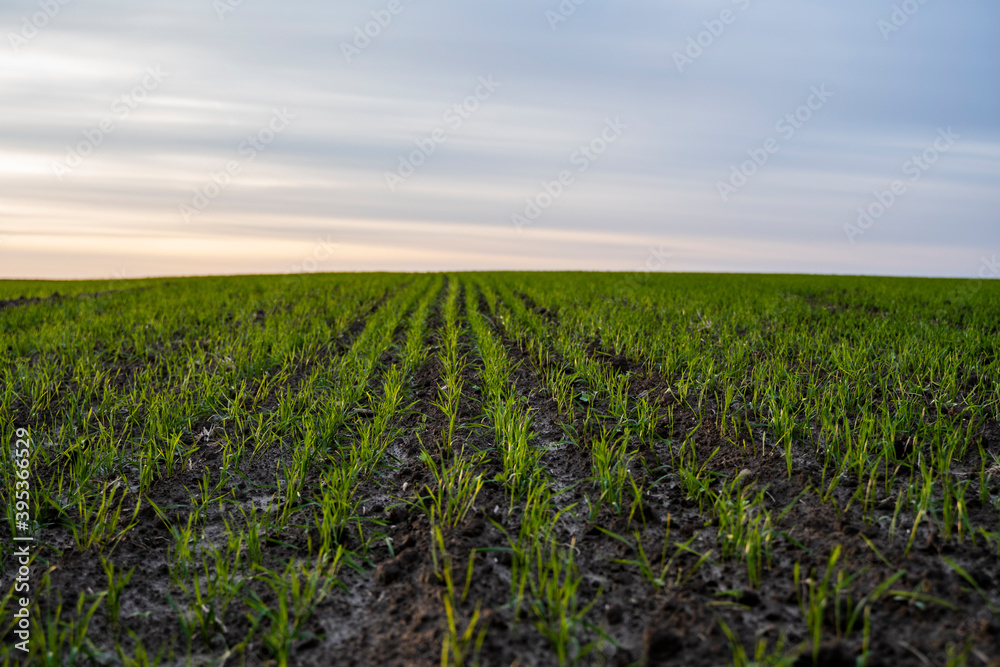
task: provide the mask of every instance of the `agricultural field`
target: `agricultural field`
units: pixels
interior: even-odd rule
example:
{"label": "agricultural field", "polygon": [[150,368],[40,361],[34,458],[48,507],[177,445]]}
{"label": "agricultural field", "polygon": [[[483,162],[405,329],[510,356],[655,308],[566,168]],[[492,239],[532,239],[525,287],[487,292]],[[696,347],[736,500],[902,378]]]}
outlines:
{"label": "agricultural field", "polygon": [[472,273],[468,274],[340,274],[47,284],[0,282],[0,401],[4,520],[0,529],[0,663],[7,665],[629,665],[1000,665],[1000,282],[808,276],[557,273]]}

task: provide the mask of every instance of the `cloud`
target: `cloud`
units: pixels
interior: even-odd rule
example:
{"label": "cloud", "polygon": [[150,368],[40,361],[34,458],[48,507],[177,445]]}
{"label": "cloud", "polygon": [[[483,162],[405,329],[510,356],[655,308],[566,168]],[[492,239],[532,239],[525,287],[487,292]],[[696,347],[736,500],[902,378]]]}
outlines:
{"label": "cloud", "polygon": [[[17,52],[0,47],[0,92],[7,101],[0,130],[0,169],[7,189],[0,207],[0,235],[106,239],[109,228],[119,250],[139,233],[177,240],[152,265],[161,273],[190,272],[208,233],[245,253],[221,252],[211,272],[273,270],[294,255],[300,228],[316,237],[348,220],[371,228],[343,266],[456,268],[474,254],[478,266],[612,268],[634,264],[631,254],[602,259],[597,244],[567,242],[551,253],[521,245],[509,218],[571,162],[574,153],[598,134],[607,118],[620,116],[629,127],[536,222],[537,232],[616,235],[719,249],[690,254],[690,268],[744,267],[755,270],[805,270],[804,256],[828,271],[972,275],[981,248],[998,250],[1000,143],[997,80],[1000,48],[991,32],[1000,8],[981,3],[957,7],[929,1],[886,43],[876,24],[892,11],[892,3],[851,0],[834,6],[785,2],[583,3],[553,30],[544,12],[558,9],[558,2],[448,4],[430,0],[408,0],[349,63],[341,47],[386,12],[387,0],[350,4],[241,2],[220,19],[211,2],[69,2]],[[848,245],[841,227],[943,126],[955,126],[962,139],[855,248]],[[240,146],[267,122],[274,108],[288,108],[296,117],[193,221],[185,223],[177,209],[240,154]],[[824,85],[835,95],[788,139],[729,201],[720,201],[716,185],[775,133],[777,122],[803,105],[813,87]],[[105,275],[118,256],[83,242],[58,246],[39,242],[21,247],[35,275],[52,275],[71,265],[82,275]],[[737,16],[682,73],[671,56],[708,29],[725,9]],[[117,124],[72,173],[57,179],[54,168],[109,115]],[[448,134],[395,191],[388,189],[385,176],[441,127]],[[157,65],[170,75],[123,118],[114,117],[114,104]],[[452,127],[446,114],[474,94],[482,76],[503,84]],[[0,7],[2,33],[16,33],[38,5],[20,0]],[[380,226],[386,220],[405,222],[423,230],[409,252]],[[0,247],[0,275],[25,275],[15,262],[7,243]],[[479,247],[451,230],[510,235]],[[251,230],[263,227],[277,243],[255,246]]]}

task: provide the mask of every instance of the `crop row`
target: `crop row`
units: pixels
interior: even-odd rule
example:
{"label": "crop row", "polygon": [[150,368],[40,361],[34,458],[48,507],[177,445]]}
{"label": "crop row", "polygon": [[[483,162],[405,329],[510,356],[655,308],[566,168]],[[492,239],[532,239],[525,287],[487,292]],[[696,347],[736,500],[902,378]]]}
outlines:
{"label": "crop row", "polygon": [[[886,280],[551,274],[461,274],[292,277],[150,281],[109,293],[19,303],[0,311],[0,409],[5,460],[20,427],[32,432],[30,513],[41,546],[33,553],[32,660],[44,665],[89,660],[122,665],[271,658],[283,666],[328,634],[338,609],[375,595],[376,574],[397,560],[429,574],[403,578],[411,587],[431,583],[440,664],[481,664],[500,643],[543,641],[549,661],[562,665],[624,657],[632,630],[600,620],[630,589],[605,569],[634,574],[649,601],[680,593],[702,595],[691,613],[705,615],[735,664],[791,664],[805,654],[817,662],[830,640],[850,645],[861,665],[889,650],[876,644],[899,604],[960,614],[951,589],[927,580],[955,581],[996,614],[988,575],[1000,554],[1000,443],[997,428],[1000,394],[994,290]],[[746,601],[772,590],[790,590],[798,616],[765,636],[739,623]],[[949,647],[947,664],[966,664],[986,634]],[[10,563],[16,504],[7,502],[1,556]],[[6,574],[0,630],[7,635],[15,594]],[[364,635],[380,621],[353,610],[346,619]],[[930,544],[942,544],[936,566],[913,559]],[[820,523],[855,526],[834,541]],[[13,497],[16,479],[3,467],[5,498]],[[82,593],[74,580],[103,581]],[[704,594],[706,582],[724,581],[722,589]],[[659,650],[645,638],[647,659]]]}

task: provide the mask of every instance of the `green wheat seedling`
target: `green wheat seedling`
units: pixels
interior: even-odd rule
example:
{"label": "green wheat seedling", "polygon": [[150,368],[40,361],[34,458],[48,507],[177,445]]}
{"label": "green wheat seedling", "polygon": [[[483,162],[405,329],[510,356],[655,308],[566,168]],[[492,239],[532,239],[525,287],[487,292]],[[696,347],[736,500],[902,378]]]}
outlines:
{"label": "green wheat seedling", "polygon": [[266,570],[262,577],[277,599],[278,609],[271,609],[254,594],[246,601],[258,614],[255,625],[266,617],[270,622],[261,635],[261,640],[280,666],[287,667],[291,656],[292,642],[309,637],[302,628],[320,602],[325,599],[333,587],[341,585],[337,576],[340,568],[342,551],[338,551],[337,556],[330,565],[318,561],[311,567],[290,562],[282,574]]}
{"label": "green wheat seedling", "polygon": [[841,552],[839,544],[830,555],[823,578],[819,580],[815,569],[807,579],[802,579],[799,563],[795,564],[793,572],[795,586],[798,594],[800,608],[805,619],[811,641],[814,663],[818,660],[822,637],[823,627],[829,608],[833,608],[834,626],[839,640],[850,635],[860,620],[864,623],[867,636],[870,607],[887,593],[897,594],[889,589],[906,573],[905,569],[896,573],[883,582],[870,593],[853,604],[851,596],[853,584],[866,570],[862,570],[849,576],[843,570],[835,571]]}
{"label": "green wheat seedling", "polygon": [[571,418],[573,415],[575,386],[574,385],[578,375],[567,371],[567,369],[547,364],[536,366],[543,369],[543,379],[557,405],[557,409],[560,415]]}
{"label": "green wheat seedling", "polygon": [[[559,329],[556,336],[551,339],[555,351],[575,368],[580,377],[594,390],[592,394],[585,394],[589,413],[595,399],[606,401],[609,411],[619,424],[626,424],[630,418],[630,400],[629,389],[630,379],[628,374],[621,375],[588,356],[582,349],[579,340],[575,340],[565,329]],[[545,340],[544,328],[535,315],[526,311],[515,297],[511,302],[509,291],[502,290],[508,302],[514,304],[515,317],[533,332],[539,334],[539,340]],[[549,353],[542,344],[513,332],[519,340],[526,340],[528,349],[538,351],[534,356],[535,365],[542,368]],[[549,387],[555,396],[565,396],[567,387],[556,385]],[[560,377],[544,374],[549,381],[558,383]]]}
{"label": "green wheat seedling", "polygon": [[238,541],[234,548],[228,546],[225,552],[210,545],[202,556],[202,567],[192,573],[190,586],[181,581],[178,586],[190,600],[187,614],[181,613],[181,622],[185,629],[185,635],[190,637],[197,633],[206,647],[210,646],[212,640],[216,634],[226,634],[225,619],[228,608],[233,600],[239,598],[244,582],[237,576],[241,569],[242,551],[242,541]]}
{"label": "green wheat seedling", "polygon": [[460,328],[457,319],[457,312],[459,285],[458,281],[453,281],[449,288],[444,307],[445,327],[442,350],[439,354],[439,360],[443,368],[444,384],[438,388],[437,400],[434,404],[446,417],[448,424],[441,438],[441,451],[446,454],[452,450],[459,413],[459,408],[462,398],[463,374],[467,365],[466,357],[459,352]]}
{"label": "green wheat seedling", "polygon": [[641,442],[651,448],[654,440],[659,418],[659,414],[658,409],[655,403],[648,394],[640,396],[639,400],[634,403],[635,419],[637,427],[637,434]]}
{"label": "green wheat seedling", "polygon": [[922,582],[912,590],[895,589],[888,592],[897,601],[904,601],[908,604],[922,610],[926,608],[927,604],[933,604],[952,611],[957,611],[958,607],[951,603],[938,597],[930,595],[925,591],[930,588],[926,583]]}
{"label": "green wheat seedling", "polygon": [[400,409],[404,396],[406,376],[404,369],[394,365],[385,374],[381,400],[372,399],[369,404],[375,416],[370,422],[363,424],[358,433],[359,439],[356,445],[366,477],[377,467],[385,450],[398,432],[390,427],[392,419]]}
{"label": "green wheat seedling", "polygon": [[826,608],[835,601],[836,594],[833,576],[842,548],[838,545],[834,549],[829,558],[823,580],[817,580],[815,569],[809,578],[803,580],[797,562],[794,571],[794,584],[799,596],[799,605],[807,625],[810,637],[812,641],[814,663],[818,658],[822,634],[822,629]]}
{"label": "green wheat seedling", "polygon": [[678,586],[686,584],[706,563],[715,563],[712,557],[715,555],[715,551],[711,548],[703,553],[690,546],[698,537],[697,533],[684,543],[676,542],[674,544],[678,553],[686,553],[697,557],[693,565],[685,571],[684,568],[679,567],[673,585]]}
{"label": "green wheat seedling", "polygon": [[671,559],[667,559],[667,552],[670,542],[671,515],[668,514],[662,548],[659,557],[656,561],[651,560],[645,551],[640,533],[636,530],[633,534],[634,542],[627,539],[604,528],[598,527],[600,531],[621,542],[637,555],[635,559],[611,559],[614,562],[637,567],[644,578],[648,581],[658,590],[670,584],[667,577],[669,571],[673,565],[676,556],[683,551],[678,548]]}
{"label": "green wheat seedling", "polygon": [[[53,609],[48,607],[44,616],[38,603],[34,605],[31,619],[32,631],[32,654],[37,657],[38,663],[50,667],[72,666],[83,662],[92,657],[95,652],[93,644],[88,638],[88,633],[93,616],[103,601],[103,594],[99,594],[92,602],[88,600],[86,593],[82,592],[78,596],[75,611],[68,619],[63,616],[63,605],[61,601]],[[47,572],[43,581],[42,588],[46,593],[45,598],[51,600],[51,581]]]}
{"label": "green wheat seedling", "polygon": [[557,528],[562,517],[573,510],[573,505],[557,509],[552,504],[555,495],[544,480],[535,480],[526,491],[519,533],[516,538],[497,522],[492,523],[505,535],[512,552],[511,581],[515,621],[525,612],[532,620],[535,626],[549,642],[562,665],[582,659],[596,647],[596,643],[580,644],[580,636],[583,631],[594,628],[583,619],[601,595],[600,591],[590,603],[582,604],[579,598],[579,589],[582,578],[575,564],[575,539],[567,545],[559,544]]}
{"label": "green wheat seedling", "polygon": [[445,385],[439,389],[437,400],[434,404],[445,416],[447,420],[447,425],[441,436],[441,449],[445,452],[450,451],[453,445],[456,427],[459,415],[459,406],[462,396],[462,381],[460,375],[456,374],[455,376],[447,377]]}
{"label": "green wheat seedling", "polygon": [[599,493],[598,504],[609,503],[619,514],[622,509],[623,494],[629,487],[628,483],[631,478],[629,467],[632,461],[627,452],[631,434],[630,430],[627,426],[621,436],[610,432],[602,426],[601,432],[591,442],[592,471]]}
{"label": "green wheat seedling", "polygon": [[697,430],[697,426],[688,435],[678,449],[676,457],[671,449],[672,466],[676,469],[685,493],[689,499],[698,502],[700,511],[704,511],[705,504],[711,502],[714,495],[711,490],[711,486],[719,474],[709,470],[709,465],[719,451],[719,446],[703,461],[699,462],[694,435]]}
{"label": "green wheat seedling", "polygon": [[186,612],[175,607],[175,611],[190,649],[193,636],[199,635],[205,648],[209,648],[212,638],[218,633],[224,633],[225,629],[219,609],[215,599],[202,591],[202,586],[196,573],[191,590],[181,584],[181,589],[191,598],[190,603]]}
{"label": "green wheat seedling", "polygon": [[945,556],[941,556],[943,561],[966,581],[970,584],[975,591],[982,597],[993,616],[1000,624],[1000,610],[993,603],[990,597],[967,571],[952,559]]}
{"label": "green wheat seedling", "polygon": [[99,474],[110,472],[110,447],[103,443],[99,442],[97,438],[93,439],[84,438],[73,443],[62,452],[61,460],[65,462],[64,469],[80,488],[86,488],[94,482]]}
{"label": "green wheat seedling", "polygon": [[223,607],[223,614],[229,601],[235,598],[240,590],[242,583],[239,573],[246,571],[243,556],[244,547],[242,536],[240,535],[235,538],[228,539],[224,549],[209,544],[203,555],[203,572],[206,579],[209,592],[215,595],[216,591],[227,598],[226,603]]}
{"label": "green wheat seedling", "polygon": [[7,614],[9,609],[15,601],[19,601],[19,596],[15,599],[15,588],[18,582],[14,581],[0,599],[0,619],[6,619],[0,622],[0,633],[5,637],[9,631],[13,630],[17,620],[13,615],[13,610],[10,609],[11,614]]}
{"label": "green wheat seedling", "polygon": [[266,532],[262,531],[258,517],[256,505],[251,503],[249,515],[243,508],[239,508],[247,530],[242,530],[234,523],[230,524],[228,518],[224,518],[224,527],[226,535],[226,554],[241,554],[245,552],[245,558],[242,569],[244,573],[250,572],[262,562],[262,547],[263,541],[266,537]]}
{"label": "green wheat seedling", "polygon": [[609,406],[609,411],[618,418],[619,422],[624,422],[629,418],[631,402],[630,391],[630,374],[618,375],[612,375],[608,371],[608,376],[604,386],[604,390],[608,397]]}
{"label": "green wheat seedling", "polygon": [[494,426],[494,432],[504,472],[504,482],[510,490],[513,499],[520,496],[538,474],[538,462],[545,451],[532,444],[533,435],[532,430],[533,418],[525,412],[519,401],[499,402],[488,407],[488,413]]}
{"label": "green wheat seedling", "polygon": [[466,304],[469,320],[477,341],[477,345],[484,365],[483,376],[486,387],[486,398],[484,411],[493,426],[496,445],[503,467],[503,480],[510,493],[512,506],[516,498],[521,498],[539,473],[538,463],[544,453],[542,449],[534,446],[532,429],[533,419],[526,409],[523,398],[517,395],[510,378],[513,369],[499,340],[489,329],[484,317],[480,314],[471,289],[466,292]]}
{"label": "green wheat seedling", "polygon": [[196,494],[190,490],[188,494],[191,501],[192,514],[194,517],[193,521],[198,524],[202,523],[204,519],[203,514],[207,512],[213,504],[220,503],[226,499],[227,494],[219,493],[222,483],[213,486],[211,482],[211,474],[206,470],[199,481]]}
{"label": "green wheat seedling", "polygon": [[328,551],[341,539],[342,533],[354,512],[353,492],[359,472],[358,467],[346,462],[341,465],[333,465],[325,471],[320,482],[320,491],[318,499],[319,517],[314,516],[314,521],[319,527],[322,549]]}
{"label": "green wheat seedling", "polygon": [[632,500],[629,506],[628,524],[631,524],[637,513],[644,528],[645,527],[647,516],[643,506],[643,486],[636,482],[634,475],[629,475],[629,485],[628,489],[632,496]]}
{"label": "green wheat seedling", "polygon": [[477,631],[481,618],[481,603],[477,602],[476,607],[463,632],[459,632],[455,608],[449,596],[443,596],[447,622],[447,633],[443,641],[441,663],[442,667],[463,667],[471,661],[471,665],[478,665],[483,643],[486,637],[487,628],[483,627]]}
{"label": "green wheat seedling", "polygon": [[181,463],[181,459],[183,455],[181,440],[181,434],[178,433],[166,441],[159,449],[158,458],[164,462],[164,474],[167,478],[173,476]]}
{"label": "green wheat seedling", "polygon": [[755,496],[750,488],[741,486],[741,478],[737,478],[730,482],[716,497],[711,513],[718,519],[719,529],[718,537],[722,559],[737,558],[746,562],[749,580],[753,587],[759,588],[765,564],[769,567],[770,563],[774,530],[770,513],[767,509],[764,500],[765,490],[758,490]]}
{"label": "green wheat seedling", "polygon": [[436,462],[430,452],[423,449],[420,458],[428,467],[434,479],[433,484],[425,485],[426,494],[418,496],[414,502],[433,521],[451,528],[462,523],[473,508],[477,497],[483,486],[484,482],[481,474],[476,474],[474,470],[485,462],[485,454],[477,454],[467,459],[462,452],[457,453],[451,461]]}
{"label": "green wheat seedling", "polygon": [[557,510],[553,505],[554,494],[548,483],[543,480],[537,480],[529,486],[525,493],[519,531],[515,537],[504,526],[491,519],[491,523],[504,534],[512,553],[511,576],[511,592],[514,608],[515,619],[519,619],[528,585],[531,558],[548,541],[555,540],[554,531],[556,525],[563,515],[571,511],[573,506]]}
{"label": "green wheat seedling", "polygon": [[424,342],[427,321],[434,298],[441,290],[445,279],[440,275],[433,283],[423,299],[417,307],[411,322],[411,326],[407,334],[407,340],[404,352],[403,375],[408,375],[423,362],[427,355],[427,351]]}
{"label": "green wheat seedling", "polygon": [[729,378],[725,378],[721,403],[722,407],[719,414],[718,426],[722,435],[725,436],[731,431],[728,428],[730,415],[738,390],[737,384]]}
{"label": "green wheat seedling", "polygon": [[601,591],[588,603],[581,606],[579,589],[582,579],[573,559],[576,548],[574,537],[566,547],[560,547],[554,540],[534,550],[528,581],[531,595],[528,609],[533,617],[535,626],[548,641],[555,651],[560,665],[574,663],[586,657],[596,646],[596,641],[581,646],[579,635],[589,626],[583,619],[600,597]]}
{"label": "green wheat seedling", "polygon": [[135,646],[132,652],[132,655],[128,655],[120,643],[115,646],[116,652],[124,667],[158,667],[161,663],[167,651],[167,646],[162,647],[156,654],[151,657],[146,647],[140,638],[133,632],[129,630],[129,635]]}
{"label": "green wheat seedling", "polygon": [[116,543],[130,530],[138,524],[137,517],[141,507],[141,501],[137,498],[129,524],[122,526],[122,515],[127,494],[124,488],[119,495],[119,486],[112,484],[105,486],[98,497],[91,498],[81,494],[77,501],[77,508],[80,521],[71,527],[77,547],[82,551],[94,546],[101,548]]}
{"label": "green wheat seedling", "polygon": [[481,603],[477,602],[476,607],[464,630],[460,631],[457,616],[458,607],[465,602],[471,585],[477,551],[473,550],[469,557],[465,573],[464,586],[459,596],[453,574],[453,560],[447,548],[442,526],[431,516],[431,553],[435,575],[444,586],[441,596],[445,610],[446,624],[446,632],[442,644],[441,663],[442,667],[464,667],[470,660],[473,665],[478,664],[478,656],[488,630],[484,627],[477,630],[481,617]]}
{"label": "green wheat seedling", "polygon": [[107,619],[110,625],[114,628],[118,627],[121,609],[121,594],[131,579],[135,571],[134,567],[126,572],[119,571],[116,575],[114,564],[101,556],[101,560],[108,582],[107,589],[105,595]]}
{"label": "green wheat seedling", "polygon": [[904,557],[908,555],[915,541],[918,529],[923,519],[927,518],[933,510],[932,505],[936,480],[933,470],[921,455],[918,462],[921,482],[919,488],[911,483],[907,490],[907,497],[914,510],[914,519],[905,551]]}
{"label": "green wheat seedling", "polygon": [[190,566],[192,562],[196,543],[196,517],[194,513],[188,514],[186,525],[176,525],[164,511],[147,498],[148,502],[160,520],[169,530],[173,538],[173,543],[169,550],[169,559],[172,565],[170,569],[171,580],[174,585],[180,586],[190,573]]}
{"label": "green wheat seedling", "polygon": [[769,641],[763,637],[758,638],[753,650],[753,657],[751,658],[739,638],[730,628],[722,618],[718,618],[717,622],[726,637],[732,652],[732,667],[762,667],[766,666],[789,667],[798,663],[800,651],[795,649],[789,651],[786,647],[786,639],[783,633],[779,638],[769,651]]}
{"label": "green wheat seedling", "polygon": [[276,510],[276,536],[281,535],[291,520],[292,515],[302,506],[302,491],[308,466],[308,453],[295,452],[290,467],[281,460],[282,471],[276,474],[276,486],[280,491],[276,496],[271,506]]}
{"label": "green wheat seedling", "polygon": [[972,481],[957,482],[952,474],[948,471],[941,475],[943,496],[940,504],[941,510],[941,517],[940,524],[946,540],[955,535],[960,544],[967,535],[975,536],[973,524],[968,512],[968,505],[965,497]]}
{"label": "green wheat seedling", "polygon": [[777,445],[783,449],[786,463],[787,474],[790,479],[792,475],[793,465],[792,453],[793,437],[796,426],[795,415],[788,409],[787,397],[777,397],[772,395],[770,400],[771,424],[772,432],[777,435]]}

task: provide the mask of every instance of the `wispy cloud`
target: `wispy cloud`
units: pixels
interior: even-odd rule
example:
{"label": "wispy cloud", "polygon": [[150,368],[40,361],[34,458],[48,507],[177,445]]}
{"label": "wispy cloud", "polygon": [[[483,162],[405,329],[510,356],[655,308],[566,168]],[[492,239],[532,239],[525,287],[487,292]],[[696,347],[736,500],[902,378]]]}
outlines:
{"label": "wispy cloud", "polygon": [[[502,267],[627,269],[645,262],[650,244],[676,245],[663,269],[807,270],[964,275],[983,249],[999,247],[1000,91],[983,83],[998,80],[1000,48],[992,32],[1000,6],[925,4],[885,41],[878,22],[892,19],[893,2],[852,0],[832,5],[784,2],[580,3],[562,14],[558,3],[450,4],[436,0],[400,1],[396,14],[385,0],[348,4],[226,2],[221,17],[211,1],[68,1],[23,45],[0,44],[0,169],[5,191],[0,203],[0,244],[0,275],[108,275],[126,254],[149,256],[147,233],[171,249],[145,264],[127,265],[128,274],[287,270],[312,252],[315,242],[349,221],[359,242],[337,240],[338,252],[322,267],[415,268]],[[894,178],[910,152],[924,150],[939,126],[960,129],[961,140],[862,237],[851,245],[843,230]],[[569,186],[558,181],[582,143],[616,116],[628,126]],[[237,147],[266,125],[274,109],[288,109],[296,118],[252,161],[241,161]],[[633,239],[636,250],[602,256],[600,243],[574,241],[547,246],[540,233],[611,234]],[[16,0],[0,7],[0,27],[8,42],[39,9],[37,1]],[[820,82],[833,92],[788,139],[776,129],[776,120],[798,113]],[[110,118],[116,126],[60,180],[53,167]],[[154,64],[169,74],[121,119],[112,106],[137,88]],[[520,234],[510,217],[548,200],[544,216]],[[420,165],[399,166],[440,128],[447,132]],[[679,71],[674,57],[707,31],[696,60]],[[442,115],[480,90],[474,109],[449,125]],[[201,253],[208,235],[227,247],[206,267]],[[387,220],[422,230],[413,236],[389,230]],[[87,238],[130,249],[110,256]],[[75,239],[60,246],[25,238]],[[375,21],[363,49],[353,42]],[[479,77],[502,84],[486,94]],[[387,171],[405,181],[387,188]],[[719,182],[737,190],[720,199]],[[195,207],[196,190],[211,206]],[[255,242],[263,226],[271,243]],[[348,62],[342,44],[358,49]]]}

